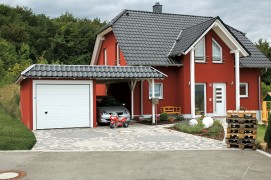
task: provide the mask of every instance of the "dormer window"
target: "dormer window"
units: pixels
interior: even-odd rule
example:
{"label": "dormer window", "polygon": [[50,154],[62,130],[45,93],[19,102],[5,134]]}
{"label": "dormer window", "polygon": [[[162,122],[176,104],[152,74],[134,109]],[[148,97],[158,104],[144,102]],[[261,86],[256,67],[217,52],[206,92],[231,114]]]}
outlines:
{"label": "dormer window", "polygon": [[198,43],[195,47],[195,62],[205,62],[205,38],[203,37]]}
{"label": "dormer window", "polygon": [[212,40],[212,59],[213,63],[222,63],[222,49],[220,45],[213,39]]}

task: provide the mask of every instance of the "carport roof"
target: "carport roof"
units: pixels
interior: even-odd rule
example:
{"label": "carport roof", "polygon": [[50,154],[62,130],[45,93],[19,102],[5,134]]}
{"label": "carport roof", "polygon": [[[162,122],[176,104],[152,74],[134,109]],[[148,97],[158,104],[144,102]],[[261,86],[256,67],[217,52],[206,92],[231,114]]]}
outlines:
{"label": "carport roof", "polygon": [[153,78],[156,79],[160,79],[168,76],[154,68],[150,66],[108,66],[86,65],[62,65],[40,64],[33,64],[27,68],[22,72],[20,76],[15,83],[20,83],[23,79],[30,78],[67,78],[90,79],[149,79]]}

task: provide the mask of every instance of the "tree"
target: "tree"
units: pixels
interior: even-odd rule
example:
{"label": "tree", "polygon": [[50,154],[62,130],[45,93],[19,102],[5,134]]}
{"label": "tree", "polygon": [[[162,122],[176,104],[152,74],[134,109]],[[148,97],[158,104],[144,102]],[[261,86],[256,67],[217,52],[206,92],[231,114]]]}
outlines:
{"label": "tree", "polygon": [[264,140],[267,144],[270,149],[271,147],[271,113],[268,118],[268,125],[265,133]]}
{"label": "tree", "polygon": [[[258,43],[256,43],[257,48],[270,60],[271,60],[271,48],[269,44],[270,43],[265,40],[263,42],[263,39],[259,39]],[[262,80],[265,84],[270,85],[271,83],[271,69],[268,69],[262,76]]]}

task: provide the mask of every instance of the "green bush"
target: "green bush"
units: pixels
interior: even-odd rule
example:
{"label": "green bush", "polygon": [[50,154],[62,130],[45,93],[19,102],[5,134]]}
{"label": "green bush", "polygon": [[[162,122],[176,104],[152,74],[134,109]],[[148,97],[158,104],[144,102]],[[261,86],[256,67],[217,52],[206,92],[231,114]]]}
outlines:
{"label": "green bush", "polygon": [[268,120],[268,125],[266,130],[264,139],[270,149],[271,145],[271,115],[269,115]]}
{"label": "green bush", "polygon": [[168,114],[167,113],[163,113],[161,114],[160,115],[160,121],[167,121],[168,119]]}
{"label": "green bush", "polygon": [[179,121],[183,121],[184,119],[183,115],[179,114],[176,115],[176,120]]}
{"label": "green bush", "polygon": [[212,125],[209,129],[208,127],[208,131],[202,133],[205,135],[208,136],[218,136],[221,131],[222,129],[223,131],[223,127],[222,125],[219,121],[215,120],[213,126]]}

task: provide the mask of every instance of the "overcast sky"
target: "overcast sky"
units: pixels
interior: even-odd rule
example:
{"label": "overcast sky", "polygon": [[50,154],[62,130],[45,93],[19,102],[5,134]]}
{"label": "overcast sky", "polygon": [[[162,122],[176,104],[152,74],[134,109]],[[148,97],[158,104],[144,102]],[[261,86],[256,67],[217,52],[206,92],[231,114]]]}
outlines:
{"label": "overcast sky", "polygon": [[271,0],[197,0],[0,0],[1,4],[6,4],[14,7],[17,5],[22,6],[26,6],[32,9],[35,14],[44,14],[51,17],[57,17],[63,14],[67,11],[71,13],[76,17],[84,17],[92,19],[97,17],[104,21],[109,21],[124,9],[152,11],[152,6],[157,2],[163,5],[163,12],[168,13],[187,14],[191,15],[210,16],[219,16],[227,24],[246,33],[248,38],[254,42],[258,41],[259,38],[267,39],[271,44]]}

